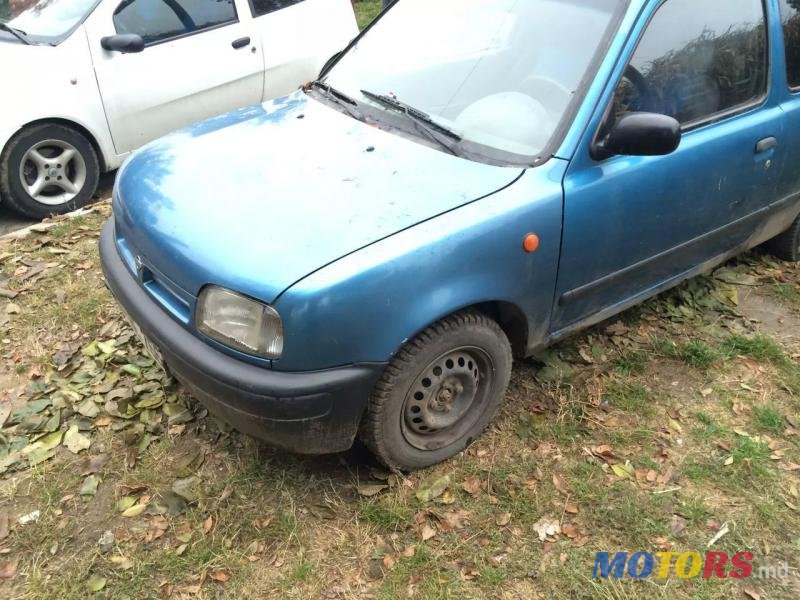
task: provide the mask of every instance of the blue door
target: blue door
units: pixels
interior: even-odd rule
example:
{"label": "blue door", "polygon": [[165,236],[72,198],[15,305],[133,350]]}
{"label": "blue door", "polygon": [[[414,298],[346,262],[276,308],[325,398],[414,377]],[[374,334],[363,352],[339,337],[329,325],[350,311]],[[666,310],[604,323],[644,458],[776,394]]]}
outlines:
{"label": "blue door", "polygon": [[775,215],[776,221],[766,235],[772,234],[783,228],[796,217],[800,198],[800,3],[796,0],[777,0],[779,7],[779,16],[782,34],[775,45],[778,50],[775,71],[776,92],[785,116],[785,143],[787,159],[778,184],[778,192],[781,202]]}
{"label": "blue door", "polygon": [[[717,0],[668,0],[643,18],[642,36],[632,40],[611,86],[565,176],[564,220],[562,251],[551,333],[557,336],[577,323],[596,322],[656,292],[705,263],[744,244],[764,218],[764,207],[774,202],[784,154],[781,110],[768,91],[770,58],[765,9],[761,0],[726,0],[723,9]],[[591,158],[594,141],[624,112],[654,112],[674,116],[683,126],[683,139],[677,152],[659,157],[616,156],[602,161]]]}

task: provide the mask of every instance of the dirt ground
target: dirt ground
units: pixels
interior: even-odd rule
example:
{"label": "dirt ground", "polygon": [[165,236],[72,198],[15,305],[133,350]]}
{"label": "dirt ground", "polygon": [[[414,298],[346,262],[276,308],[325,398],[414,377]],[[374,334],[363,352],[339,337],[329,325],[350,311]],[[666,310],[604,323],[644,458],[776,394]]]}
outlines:
{"label": "dirt ground", "polygon": [[[800,417],[800,269],[756,251],[564,342],[542,356],[517,363],[502,415],[483,437],[459,457],[430,470],[406,476],[385,472],[363,448],[323,458],[303,458],[268,449],[214,420],[145,356],[103,284],[97,257],[97,235],[110,207],[101,204],[91,214],[0,246],[0,593],[7,598],[161,597],[326,598],[800,598],[797,573],[800,544],[798,421]],[[705,552],[752,552],[755,574],[748,579],[656,578],[617,581],[592,578],[596,552]],[[783,579],[757,578],[759,567],[790,566]]]}

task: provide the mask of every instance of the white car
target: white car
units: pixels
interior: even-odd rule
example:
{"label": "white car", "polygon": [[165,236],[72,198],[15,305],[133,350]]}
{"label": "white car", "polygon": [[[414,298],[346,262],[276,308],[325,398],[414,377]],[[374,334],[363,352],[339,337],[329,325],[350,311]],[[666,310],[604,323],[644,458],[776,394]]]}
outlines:
{"label": "white car", "polygon": [[117,168],[131,151],[169,132],[204,119],[285,94],[316,78],[324,64],[358,34],[351,0],[0,0],[0,64],[2,68],[0,111],[0,196],[7,205],[35,219],[68,211],[87,203],[95,192],[100,173]]}

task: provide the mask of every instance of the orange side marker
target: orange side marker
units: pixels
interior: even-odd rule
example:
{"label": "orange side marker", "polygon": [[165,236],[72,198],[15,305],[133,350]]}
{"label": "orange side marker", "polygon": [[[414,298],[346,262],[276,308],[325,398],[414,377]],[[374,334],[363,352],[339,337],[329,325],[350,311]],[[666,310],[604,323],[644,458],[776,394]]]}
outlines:
{"label": "orange side marker", "polygon": [[538,249],[540,245],[540,239],[536,234],[530,233],[525,236],[523,243],[523,248],[525,252],[529,253],[533,253]]}

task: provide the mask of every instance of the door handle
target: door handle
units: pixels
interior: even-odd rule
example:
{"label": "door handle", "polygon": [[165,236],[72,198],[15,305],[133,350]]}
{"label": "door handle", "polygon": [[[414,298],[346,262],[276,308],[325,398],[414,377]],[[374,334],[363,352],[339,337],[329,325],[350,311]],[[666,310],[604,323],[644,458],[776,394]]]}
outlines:
{"label": "door handle", "polygon": [[240,49],[250,44],[252,39],[249,37],[244,37],[233,41],[231,45],[235,49]]}
{"label": "door handle", "polygon": [[755,149],[755,154],[760,154],[768,151],[777,147],[778,145],[778,140],[774,136],[770,136],[761,140],[757,142]]}

